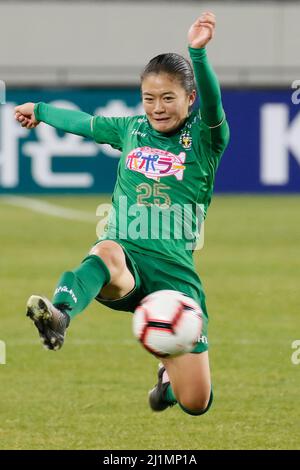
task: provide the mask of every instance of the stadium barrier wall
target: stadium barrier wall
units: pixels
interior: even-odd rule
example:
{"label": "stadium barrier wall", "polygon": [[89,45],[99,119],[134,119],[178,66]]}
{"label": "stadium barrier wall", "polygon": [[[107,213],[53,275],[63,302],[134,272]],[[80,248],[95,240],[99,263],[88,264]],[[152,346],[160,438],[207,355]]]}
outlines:
{"label": "stadium barrier wall", "polygon": [[[203,10],[213,10],[218,18],[215,38],[208,46],[209,57],[222,83],[231,86],[270,86],[287,86],[291,78],[296,79],[300,67],[299,34],[300,1],[214,1],[204,2],[184,0],[174,1],[145,0],[141,1],[37,1],[1,1],[1,19],[0,38],[1,48],[0,61],[1,79],[14,86],[53,86],[112,85],[138,85],[139,73],[150,59],[159,53],[174,52],[187,56],[187,29]],[[18,32],[23,31],[26,24],[26,33],[22,37],[22,48]]]}
{"label": "stadium barrier wall", "polygon": [[[83,110],[92,114],[101,114],[107,116],[133,115],[142,113],[139,89],[92,89],[58,90],[49,89],[7,90],[6,103],[0,104],[0,194],[53,193],[111,193],[114,187],[118,162],[120,153],[107,145],[99,145],[87,139],[57,131],[53,128],[42,124],[32,131],[22,128],[14,119],[14,106],[27,101],[44,101],[57,106]],[[228,193],[300,193],[300,89],[297,84],[289,90],[223,90],[223,101],[231,131],[231,140],[221,162],[216,179],[216,191]]]}

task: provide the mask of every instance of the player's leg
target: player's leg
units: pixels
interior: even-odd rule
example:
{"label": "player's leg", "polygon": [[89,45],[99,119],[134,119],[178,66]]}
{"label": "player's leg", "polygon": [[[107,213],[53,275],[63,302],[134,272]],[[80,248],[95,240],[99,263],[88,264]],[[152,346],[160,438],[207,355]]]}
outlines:
{"label": "player's leg", "polygon": [[103,285],[102,289],[98,291],[103,299],[107,299],[111,300],[120,298],[124,296],[134,288],[135,282],[134,278],[127,266],[124,251],[118,243],[110,240],[106,240],[101,242],[94,246],[90,252],[90,255],[96,255],[103,261],[108,268],[110,273],[110,280],[107,284]]}
{"label": "player's leg", "polygon": [[134,279],[131,273],[127,267],[124,252],[121,246],[116,242],[112,240],[104,240],[94,245],[89,254],[77,268],[63,274],[55,291],[52,303],[57,307],[67,305],[70,309],[68,314],[72,317],[83,311],[98,294],[103,292],[105,298],[115,299],[128,293],[134,286]]}
{"label": "player's leg", "polygon": [[155,411],[161,411],[168,407],[173,405],[178,402],[182,409],[186,412],[193,415],[199,415],[205,413],[210,407],[212,400],[211,384],[208,351],[200,353],[191,353],[172,358],[162,360],[164,367],[159,370],[159,378],[158,383],[154,389],[150,392],[149,399],[151,408]]}
{"label": "player's leg", "polygon": [[193,414],[201,414],[207,409],[211,395],[211,381],[210,372],[208,351],[203,352],[198,354],[192,353],[187,354],[173,358],[163,360],[163,363],[167,371],[170,381],[170,386],[178,402],[184,410]]}
{"label": "player's leg", "polygon": [[27,314],[34,322],[46,347],[50,349],[59,349],[63,344],[65,332],[71,318],[85,309],[92,300],[101,292],[104,298],[110,299],[114,299],[126,294],[134,288],[134,280],[133,276],[127,267],[124,253],[122,247],[116,242],[109,240],[103,240],[93,247],[90,253],[76,269],[63,273],[57,286],[51,303],[49,300],[39,296],[31,296],[27,304]]}

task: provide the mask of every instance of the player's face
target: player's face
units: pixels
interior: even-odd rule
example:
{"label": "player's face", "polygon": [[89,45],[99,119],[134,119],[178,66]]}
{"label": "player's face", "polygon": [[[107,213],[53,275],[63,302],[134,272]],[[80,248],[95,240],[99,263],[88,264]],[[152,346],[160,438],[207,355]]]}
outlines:
{"label": "player's face", "polygon": [[151,74],[146,75],[142,83],[142,96],[144,109],[150,123],[155,130],[166,133],[173,131],[181,125],[188,115],[189,108],[195,100],[195,90],[189,95],[176,78],[166,73]]}

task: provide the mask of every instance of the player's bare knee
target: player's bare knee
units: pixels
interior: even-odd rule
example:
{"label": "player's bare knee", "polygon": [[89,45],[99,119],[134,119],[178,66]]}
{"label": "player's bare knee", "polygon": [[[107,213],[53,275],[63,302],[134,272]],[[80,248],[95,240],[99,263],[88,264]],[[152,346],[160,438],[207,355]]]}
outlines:
{"label": "player's bare knee", "polygon": [[183,396],[180,400],[181,405],[186,409],[200,414],[207,409],[209,402],[209,395],[200,395],[202,394],[195,396]]}
{"label": "player's bare knee", "polygon": [[113,241],[109,240],[105,240],[92,248],[91,253],[100,257],[106,265],[110,272],[111,278],[111,282],[120,276],[124,270],[126,266],[126,261],[125,256],[123,250],[119,244]]}

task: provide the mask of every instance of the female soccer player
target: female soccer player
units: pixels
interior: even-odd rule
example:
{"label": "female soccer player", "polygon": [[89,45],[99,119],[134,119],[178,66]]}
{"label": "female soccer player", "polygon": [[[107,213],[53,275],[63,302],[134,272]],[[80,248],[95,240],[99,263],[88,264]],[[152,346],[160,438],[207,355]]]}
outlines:
{"label": "female soccer player", "polygon": [[[113,210],[104,234],[91,249],[89,254],[76,269],[63,273],[51,302],[46,298],[34,295],[28,300],[27,314],[33,321],[46,347],[53,350],[59,349],[63,344],[66,329],[74,316],[83,311],[94,298],[113,309],[133,312],[141,300],[148,294],[157,290],[168,289],[180,291],[195,299],[203,310],[203,328],[197,344],[191,353],[163,360],[158,373],[158,382],[149,395],[150,406],[156,412],[178,403],[185,412],[194,415],[203,414],[209,409],[212,399],[207,337],[207,325],[208,319],[203,288],[194,267],[193,258],[194,244],[187,244],[191,239],[187,234],[178,239],[172,231],[169,237],[163,237],[161,232],[150,229],[152,237],[136,237],[132,230],[136,219],[130,208],[137,206],[146,210],[146,216],[157,206],[170,211],[175,208],[193,207],[192,218],[195,223],[195,206],[202,204],[205,214],[211,200],[216,170],[229,139],[229,131],[221,101],[220,88],[215,74],[208,61],[205,47],[214,35],[216,17],[210,12],[205,12],[193,23],[188,33],[189,51],[193,67],[183,57],[173,53],[159,55],[148,63],[141,76],[141,88],[145,115],[132,117],[118,118],[93,117],[83,112],[59,109],[44,103],[27,103],[16,107],[16,120],[29,129],[36,127],[41,121],[64,131],[91,138],[98,143],[107,143],[123,152],[119,162],[117,180],[112,199]],[[196,96],[194,75],[199,96],[200,110],[190,111]],[[128,209],[124,218],[124,200]]]}

